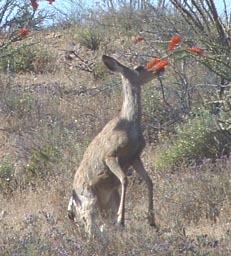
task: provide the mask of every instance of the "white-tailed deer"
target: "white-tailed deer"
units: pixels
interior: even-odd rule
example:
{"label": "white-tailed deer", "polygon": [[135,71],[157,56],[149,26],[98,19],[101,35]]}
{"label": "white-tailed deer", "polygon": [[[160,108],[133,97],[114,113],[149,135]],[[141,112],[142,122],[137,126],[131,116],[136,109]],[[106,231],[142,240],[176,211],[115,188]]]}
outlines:
{"label": "white-tailed deer", "polygon": [[[117,212],[117,222],[123,226],[125,218],[125,199],[127,184],[127,170],[131,167],[143,178],[147,185],[148,191],[148,219],[151,226],[156,226],[153,205],[153,184],[141,161],[140,156],[145,144],[144,138],[142,134],[140,120],[141,122],[140,86],[152,80],[165,70],[163,69],[157,72],[147,70],[141,66],[134,69],[131,69],[123,65],[113,58],[104,55],[102,58],[104,63],[111,71],[119,73],[122,77],[123,93],[123,102],[121,111],[118,116],[111,120],[95,138],[90,144],[85,152],[79,167],[76,172],[74,179],[72,196],[69,202],[68,209],[68,215],[73,221],[75,217],[73,206],[74,206],[77,214],[77,220],[81,219],[85,221],[86,231],[91,233],[95,225],[96,213],[108,211],[113,214]],[[121,184],[121,194],[118,192]],[[107,214],[104,214],[105,219]]]}

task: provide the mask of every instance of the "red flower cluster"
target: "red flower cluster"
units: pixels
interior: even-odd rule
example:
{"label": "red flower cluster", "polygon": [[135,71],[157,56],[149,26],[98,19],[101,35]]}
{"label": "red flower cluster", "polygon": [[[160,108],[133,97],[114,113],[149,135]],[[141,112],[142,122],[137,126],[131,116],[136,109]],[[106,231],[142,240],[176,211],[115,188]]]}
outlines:
{"label": "red flower cluster", "polygon": [[189,47],[188,46],[187,51],[193,52],[191,53],[197,53],[195,54],[202,55],[204,51],[204,50],[200,48],[193,46],[195,47]]}
{"label": "red flower cluster", "polygon": [[[38,0],[29,0],[31,1],[31,5],[34,11],[36,11],[39,5],[38,2]],[[56,1],[54,0],[45,0],[50,4],[51,4]]]}
{"label": "red flower cluster", "polygon": [[[153,70],[158,71],[168,65],[170,63],[165,59],[163,59],[159,57],[155,57],[148,62],[145,67],[146,70],[153,71]],[[169,41],[167,48],[167,51],[172,51],[177,44],[182,40],[180,36],[178,35],[173,35]],[[204,50],[198,47],[194,46],[192,47],[188,47],[184,50],[200,55],[202,55],[204,51]],[[141,36],[137,36],[133,39],[134,43],[142,42],[141,41],[145,39]]]}
{"label": "red flower cluster", "polygon": [[31,0],[31,5],[34,11],[36,11],[38,7],[38,3],[37,0]]}
{"label": "red flower cluster", "polygon": [[146,64],[145,69],[150,70],[154,70],[158,71],[170,63],[167,60],[159,58],[160,57],[156,57],[154,58],[149,62]]}
{"label": "red flower cluster", "polygon": [[153,66],[154,66],[161,61],[161,58],[157,57],[153,58],[152,60],[146,64],[145,68],[148,70],[151,70],[149,69],[153,68]]}
{"label": "red flower cluster", "polygon": [[178,44],[181,40],[181,37],[179,35],[175,35],[173,36],[172,36],[169,42],[167,49],[167,51],[169,51],[173,50],[173,49],[177,43]]}
{"label": "red flower cluster", "polygon": [[135,43],[136,44],[144,40],[144,37],[143,37],[139,35],[137,36],[133,39],[134,44]]}
{"label": "red flower cluster", "polygon": [[29,33],[29,29],[27,27],[23,27],[19,29],[19,35],[23,37],[24,37]]}
{"label": "red flower cluster", "polygon": [[[169,42],[167,49],[167,51],[170,51],[174,49],[175,45],[181,41],[181,37],[179,35],[175,35],[173,36],[172,36]],[[196,54],[201,55],[203,54],[204,50],[198,47],[192,46],[194,47],[188,47],[186,50]]]}
{"label": "red flower cluster", "polygon": [[51,4],[56,1],[54,0],[47,0],[49,4]]}
{"label": "red flower cluster", "polygon": [[164,59],[161,60],[161,61],[154,66],[154,69],[158,71],[163,68],[170,63],[166,60]]}

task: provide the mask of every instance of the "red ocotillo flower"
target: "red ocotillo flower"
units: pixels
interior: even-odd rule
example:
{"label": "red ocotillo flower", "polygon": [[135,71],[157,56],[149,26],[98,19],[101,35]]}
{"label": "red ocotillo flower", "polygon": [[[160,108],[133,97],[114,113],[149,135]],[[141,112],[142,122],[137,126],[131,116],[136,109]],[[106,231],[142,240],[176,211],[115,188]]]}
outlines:
{"label": "red ocotillo flower", "polygon": [[19,29],[19,35],[23,37],[27,35],[29,33],[29,29],[27,27],[23,27]]}
{"label": "red ocotillo flower", "polygon": [[167,60],[159,58],[160,57],[156,57],[151,60],[151,61],[146,64],[145,69],[150,70],[156,69],[155,70],[157,71],[169,64],[169,62]]}
{"label": "red ocotillo flower", "polygon": [[204,50],[198,47],[192,46],[194,47],[188,47],[187,50],[188,51],[195,53],[199,55],[202,55],[204,51]]}
{"label": "red ocotillo flower", "polygon": [[37,0],[31,0],[31,4],[34,11],[37,10],[38,6],[38,4]]}
{"label": "red ocotillo flower", "polygon": [[51,4],[56,1],[54,0],[47,0],[49,4]]}
{"label": "red ocotillo flower", "polygon": [[173,49],[177,43],[178,44],[181,40],[181,37],[179,35],[176,35],[172,36],[168,44],[167,51],[169,51],[173,50]]}
{"label": "red ocotillo flower", "polygon": [[146,64],[145,69],[149,70],[153,68],[155,65],[161,61],[161,58],[157,57],[154,58],[150,60],[152,61],[150,61]]}
{"label": "red ocotillo flower", "polygon": [[135,43],[136,44],[144,40],[144,37],[143,37],[139,35],[137,36],[133,39],[134,44]]}
{"label": "red ocotillo flower", "polygon": [[154,68],[157,72],[158,71],[163,68],[170,63],[168,61],[163,59],[164,60],[162,60],[154,66]]}

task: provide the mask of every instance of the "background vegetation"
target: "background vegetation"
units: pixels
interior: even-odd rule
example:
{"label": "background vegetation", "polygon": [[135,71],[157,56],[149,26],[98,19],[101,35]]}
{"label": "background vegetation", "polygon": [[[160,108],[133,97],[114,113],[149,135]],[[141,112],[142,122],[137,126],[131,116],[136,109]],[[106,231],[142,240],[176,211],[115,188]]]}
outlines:
{"label": "background vegetation", "polygon": [[[216,6],[213,0],[182,1],[176,0],[142,1],[101,1],[91,7],[79,1],[69,0],[65,6],[59,1],[1,1],[0,8],[0,202],[0,255],[7,255],[223,255],[231,255],[231,221],[230,217],[231,197],[231,163],[230,159],[231,139],[231,98],[230,79],[231,15],[227,0],[222,9]],[[121,103],[120,77],[109,73],[102,63],[101,57],[104,53],[115,57],[129,66],[144,65],[155,56],[168,58],[169,64],[163,77],[145,86],[142,93],[143,118],[142,123],[147,145],[143,157],[147,169],[154,182],[156,212],[160,230],[156,232],[147,225],[145,210],[147,194],[144,184],[135,173],[130,177],[127,203],[126,228],[122,231],[113,226],[89,242],[86,238],[82,228],[70,222],[65,214],[75,171],[89,142],[120,109]],[[166,51],[170,37],[177,34],[181,37],[181,41],[171,52]],[[187,51],[188,47],[197,47],[203,50],[203,55]],[[143,39],[136,43],[137,35]]]}

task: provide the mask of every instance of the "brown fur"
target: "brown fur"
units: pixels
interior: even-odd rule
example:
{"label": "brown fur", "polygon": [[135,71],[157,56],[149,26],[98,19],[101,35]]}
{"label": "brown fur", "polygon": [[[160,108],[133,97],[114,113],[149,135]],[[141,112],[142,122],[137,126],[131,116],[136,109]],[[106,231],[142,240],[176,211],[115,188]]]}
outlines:
{"label": "brown fur", "polygon": [[[103,60],[106,66],[113,71],[121,74],[122,78],[123,92],[124,97],[121,111],[119,115],[109,122],[90,144],[84,154],[83,159],[75,174],[73,186],[73,194],[70,200],[68,208],[70,218],[74,219],[73,208],[74,204],[79,218],[85,220],[87,232],[91,233],[93,228],[95,228],[95,223],[96,213],[101,212],[101,213],[109,211],[113,216],[117,214],[118,216],[117,222],[124,226],[125,202],[125,198],[127,183],[127,179],[126,175],[129,167],[131,167],[140,174],[147,184],[149,193],[149,219],[150,225],[155,225],[153,206],[153,187],[152,182],[143,166],[140,156],[145,144],[140,125],[141,114],[140,95],[141,85],[150,81],[154,78],[158,76],[158,73],[148,71],[141,67],[133,69],[124,66],[114,59],[104,55]],[[121,184],[121,195],[117,192]]]}

